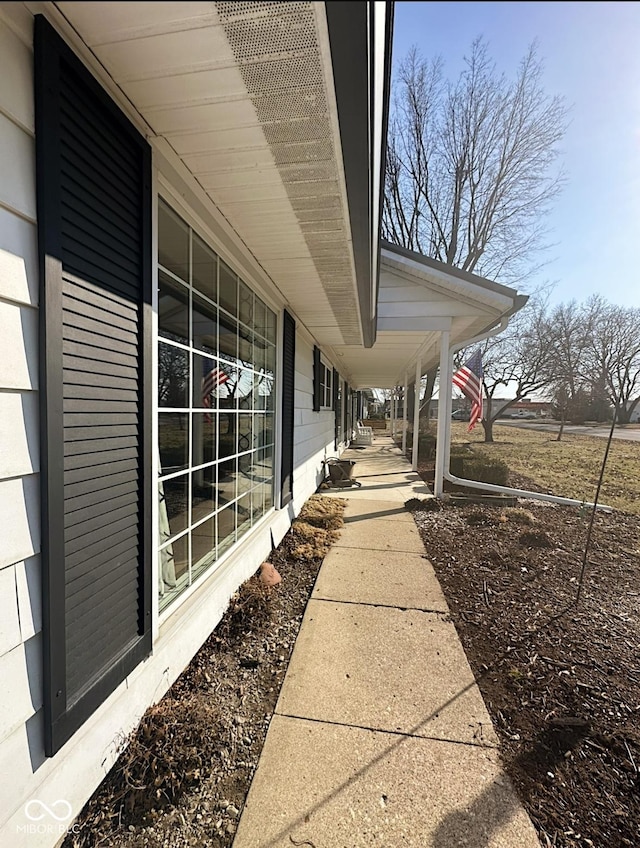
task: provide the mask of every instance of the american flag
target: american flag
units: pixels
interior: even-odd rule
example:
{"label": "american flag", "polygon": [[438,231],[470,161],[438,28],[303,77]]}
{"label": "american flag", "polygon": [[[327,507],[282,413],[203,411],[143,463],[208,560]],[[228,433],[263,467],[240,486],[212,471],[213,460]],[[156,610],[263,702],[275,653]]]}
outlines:
{"label": "american flag", "polygon": [[[208,370],[209,364],[206,360],[203,364],[202,393],[202,403],[205,408],[212,409],[212,395],[217,388],[229,380],[229,376],[223,372],[220,368],[215,367]],[[207,414],[204,419],[208,424],[212,421],[211,417]]]}
{"label": "american flag", "polygon": [[470,419],[468,429],[469,433],[483,416],[483,389],[482,385],[483,375],[483,370],[480,350],[478,349],[459,370],[455,372],[452,379],[454,383],[472,403]]}

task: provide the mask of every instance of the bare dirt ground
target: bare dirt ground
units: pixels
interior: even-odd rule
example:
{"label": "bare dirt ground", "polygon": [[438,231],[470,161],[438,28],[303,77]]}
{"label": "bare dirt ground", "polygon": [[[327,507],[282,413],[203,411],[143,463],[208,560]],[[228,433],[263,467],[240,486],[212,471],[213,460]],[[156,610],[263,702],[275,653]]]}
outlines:
{"label": "bare dirt ground", "polygon": [[[586,511],[521,500],[517,508],[505,509],[473,505],[427,510],[419,505],[413,513],[448,602],[458,632],[500,738],[505,766],[537,829],[542,845],[568,848],[638,848],[640,841],[640,517],[619,512],[596,515],[592,546],[580,605],[575,603],[588,519]],[[530,485],[531,481],[511,476],[512,485]]]}
{"label": "bare dirt ground", "polygon": [[279,585],[267,589],[256,574],[234,596],[221,622],[187,668],[159,703],[150,708],[109,774],[86,805],[62,848],[186,848],[229,848],[255,771],[308,599],[324,556],[337,536],[345,501],[315,496],[309,500],[288,535],[269,558],[283,579]]}

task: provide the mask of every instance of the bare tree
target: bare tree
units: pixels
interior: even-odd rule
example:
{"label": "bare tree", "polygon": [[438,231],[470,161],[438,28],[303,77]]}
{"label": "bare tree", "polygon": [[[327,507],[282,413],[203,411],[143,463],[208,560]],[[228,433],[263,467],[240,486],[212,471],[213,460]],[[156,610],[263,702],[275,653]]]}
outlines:
{"label": "bare tree", "polygon": [[[493,425],[510,405],[549,385],[551,379],[545,303],[533,299],[521,312],[517,313],[503,333],[482,343],[483,383],[485,399],[482,422],[485,442],[493,442]],[[507,389],[514,395],[507,400],[497,401],[496,394],[500,388]]]}
{"label": "bare tree", "polygon": [[592,340],[594,329],[598,323],[603,307],[599,299],[595,298],[580,305],[575,300],[555,306],[550,312],[546,322],[545,336],[547,340],[549,384],[554,401],[560,413],[561,422],[557,440],[561,440],[565,421],[582,421],[586,419],[591,388],[597,379],[597,369],[594,365],[594,351]]}
{"label": "bare tree", "polygon": [[562,99],[546,95],[542,87],[542,63],[537,59],[535,44],[528,49],[513,82],[498,74],[482,39],[475,40],[457,83],[445,82],[442,59],[426,60],[414,46],[400,66],[389,127],[383,219],[384,238],[467,271],[508,282],[521,282],[537,269],[534,260],[544,245],[544,216],[562,186],[562,175],[554,169],[568,114]]}
{"label": "bare tree", "polygon": [[590,300],[590,307],[594,315],[592,332],[589,341],[593,372],[600,376],[610,403],[618,406],[617,418],[620,424],[628,424],[634,410],[640,401],[640,309],[617,306],[606,303],[602,298],[596,297]]}

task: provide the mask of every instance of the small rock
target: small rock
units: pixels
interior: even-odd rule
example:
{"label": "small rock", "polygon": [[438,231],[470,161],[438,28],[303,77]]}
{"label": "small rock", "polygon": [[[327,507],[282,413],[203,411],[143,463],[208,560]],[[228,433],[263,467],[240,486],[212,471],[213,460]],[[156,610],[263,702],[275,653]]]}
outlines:
{"label": "small rock", "polygon": [[227,808],[227,813],[231,816],[235,818],[239,817],[239,812],[238,808],[234,805],[230,804]]}
{"label": "small rock", "polygon": [[236,830],[236,826],[235,824],[231,822],[227,824],[226,831],[229,835],[235,834]]}
{"label": "small rock", "polygon": [[221,799],[218,803],[218,807],[223,810],[227,809],[230,805],[229,801],[225,799]]}

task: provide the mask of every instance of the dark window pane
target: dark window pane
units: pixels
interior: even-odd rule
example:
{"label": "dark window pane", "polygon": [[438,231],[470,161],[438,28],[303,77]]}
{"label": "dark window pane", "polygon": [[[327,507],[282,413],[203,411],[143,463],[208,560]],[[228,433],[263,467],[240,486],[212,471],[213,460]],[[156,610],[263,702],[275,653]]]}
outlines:
{"label": "dark window pane", "polygon": [[211,517],[193,529],[191,533],[192,541],[192,579],[210,567],[216,558],[216,516]]}
{"label": "dark window pane", "polygon": [[221,556],[223,552],[227,550],[235,541],[235,506],[231,505],[220,511],[217,516],[218,550],[218,556]]}
{"label": "dark window pane", "polygon": [[158,262],[187,283],[189,280],[188,270],[189,266],[189,228],[164,202],[160,201],[158,209]]}
{"label": "dark window pane", "polygon": [[272,444],[274,439],[273,426],[273,414],[263,414],[255,415],[254,424],[254,441],[255,447],[260,449]]}
{"label": "dark window pane", "polygon": [[186,287],[171,278],[160,270],[159,273],[158,331],[161,336],[187,344],[189,339],[189,295]]}
{"label": "dark window pane", "polygon": [[236,319],[238,314],[237,305],[237,277],[233,271],[221,260],[219,260],[219,306],[227,311],[232,316]]}
{"label": "dark window pane", "polygon": [[214,465],[210,465],[192,472],[192,524],[211,514],[217,509],[217,467]]}
{"label": "dark window pane", "polygon": [[192,283],[195,289],[199,291],[214,302],[217,302],[217,256],[197,235],[192,234]]}
{"label": "dark window pane", "polygon": [[253,477],[252,464],[252,460],[253,454],[246,454],[238,458],[238,468],[236,488],[237,488],[237,496],[240,496],[251,490],[255,484]]}
{"label": "dark window pane", "polygon": [[253,521],[254,523],[260,519],[264,512],[264,496],[265,488],[264,484],[261,484],[252,490],[252,509]]}
{"label": "dark window pane", "polygon": [[238,414],[238,453],[243,453],[253,449],[253,437],[252,414]]}
{"label": "dark window pane", "polygon": [[194,412],[192,416],[192,465],[196,467],[206,463],[215,462],[217,458],[217,416],[215,412],[207,413]]}
{"label": "dark window pane", "polygon": [[223,459],[229,456],[234,456],[237,452],[237,413],[221,411],[219,415],[218,426],[219,431],[218,436],[218,458]]}
{"label": "dark window pane", "polygon": [[168,533],[170,537],[174,536],[186,529],[189,523],[188,479],[188,475],[181,476],[159,482],[161,503],[163,496],[168,526]]}
{"label": "dark window pane", "polygon": [[160,342],[158,346],[158,403],[159,407],[188,408],[189,370],[189,355],[187,351]]}
{"label": "dark window pane", "polygon": [[234,363],[237,361],[238,349],[238,322],[221,312],[219,315],[219,350],[220,356]]}
{"label": "dark window pane", "polygon": [[171,542],[162,549],[159,554],[161,571],[159,584],[161,591],[159,606],[160,610],[164,609],[181,591],[189,585],[188,550],[189,532],[178,539]]}
{"label": "dark window pane", "polygon": [[160,464],[159,473],[161,477],[187,468],[189,455],[189,430],[187,413],[164,413],[160,412],[158,416],[159,459]]}
{"label": "dark window pane", "polygon": [[251,526],[251,493],[247,492],[238,500],[236,508],[237,514],[237,537],[240,538],[240,536],[249,530]]}
{"label": "dark window pane", "polygon": [[263,337],[266,337],[266,306],[258,296],[255,296],[254,307],[254,318],[253,327],[256,333]]}
{"label": "dark window pane", "polygon": [[253,367],[256,372],[261,372],[266,368],[267,342],[260,336],[256,334],[254,338],[253,361]]}
{"label": "dark window pane", "polygon": [[264,506],[264,511],[267,512],[273,505],[273,484],[271,481],[271,485],[265,488],[264,497],[265,495]]}
{"label": "dark window pane", "polygon": [[271,343],[276,344],[276,314],[266,306],[266,337]]}
{"label": "dark window pane", "polygon": [[238,334],[238,359],[245,365],[252,366],[253,362],[253,332],[243,325],[239,325]]}
{"label": "dark window pane", "polygon": [[193,347],[203,350],[214,355],[217,354],[217,309],[214,305],[194,294],[193,299],[192,311],[193,329],[192,335],[193,343]]}
{"label": "dark window pane", "polygon": [[254,316],[254,295],[251,289],[241,280],[239,280],[239,317],[240,321],[249,326],[253,326]]}

